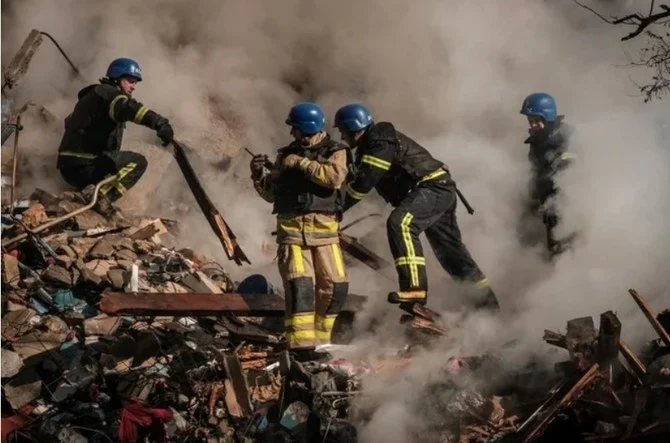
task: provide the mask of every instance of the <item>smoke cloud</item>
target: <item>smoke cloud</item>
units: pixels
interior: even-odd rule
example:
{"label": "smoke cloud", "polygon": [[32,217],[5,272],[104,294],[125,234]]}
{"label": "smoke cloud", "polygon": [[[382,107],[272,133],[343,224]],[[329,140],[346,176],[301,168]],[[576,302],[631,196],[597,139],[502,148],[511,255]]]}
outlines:
{"label": "smoke cloud", "polygon": [[[503,2],[472,1],[343,0],[336,2],[249,0],[243,2],[214,0],[180,1],[3,0],[2,21],[3,66],[33,27],[50,33],[57,38],[91,83],[102,76],[110,59],[123,56],[139,59],[145,78],[136,92],[137,98],[171,120],[178,136],[204,158],[203,180],[257,269],[279,282],[271,254],[261,252],[263,244],[272,242],[273,216],[250,186],[246,148],[271,155],[290,139],[283,121],[290,106],[301,99],[318,101],[330,120],[338,107],[353,100],[367,103],[377,120],[389,120],[448,164],[460,188],[476,208],[474,217],[457,210],[464,240],[496,290],[506,313],[499,320],[463,314],[464,293],[441,269],[425,242],[431,288],[429,305],[442,310],[460,326],[408,375],[410,382],[422,384],[440,361],[455,353],[477,354],[515,339],[507,357],[523,359],[546,348],[541,339],[543,328],[562,329],[568,319],[613,310],[622,318],[624,337],[639,346],[654,333],[625,291],[635,286],[658,311],[670,305],[668,281],[670,198],[670,153],[667,126],[668,102],[643,103],[635,84],[645,82],[646,71],[623,69],[644,40],[619,43],[623,30],[606,24],[570,2],[510,0]],[[574,248],[550,264],[542,258],[542,246],[521,246],[517,231],[528,179],[526,121],[518,112],[524,96],[542,90],[556,96],[560,112],[578,130],[571,148],[578,156],[577,163],[559,178],[564,232],[580,232]],[[124,147],[144,153],[151,160],[148,174],[122,204],[130,209],[179,219],[186,226],[188,245],[223,259],[215,239],[198,211],[180,212],[180,204],[194,205],[172,158],[159,147],[152,132],[130,124]],[[358,353],[401,342],[397,311],[385,305],[385,292],[394,287],[394,271],[378,276],[354,262],[349,269],[352,292],[370,294],[370,309],[359,318]],[[59,54],[45,41],[22,85],[11,93],[16,104],[31,100],[47,106],[61,121],[71,109],[82,82],[72,78]],[[365,441],[405,441],[418,413],[401,399],[415,388],[406,383],[378,386],[370,395],[385,407],[361,428]],[[23,149],[35,161],[53,165],[60,135],[51,132]],[[365,236],[377,253],[390,258],[381,219],[361,223],[350,233]],[[347,213],[346,220],[381,208],[379,198],[371,197]],[[631,2],[590,2],[612,15],[629,9]],[[54,168],[34,180],[63,186]],[[227,171],[213,166],[226,158],[232,159]],[[366,332],[373,319],[384,334]],[[237,277],[252,271],[228,266]]]}

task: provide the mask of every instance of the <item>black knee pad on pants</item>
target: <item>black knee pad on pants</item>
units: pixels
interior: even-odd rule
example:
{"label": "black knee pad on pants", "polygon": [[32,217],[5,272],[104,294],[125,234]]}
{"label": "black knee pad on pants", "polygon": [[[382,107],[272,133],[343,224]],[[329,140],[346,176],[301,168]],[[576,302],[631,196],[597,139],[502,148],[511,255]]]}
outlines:
{"label": "black knee pad on pants", "polygon": [[338,282],[333,284],[333,295],[332,300],[327,310],[327,315],[336,315],[343,309],[346,298],[348,294],[349,282]]}
{"label": "black knee pad on pants", "polygon": [[315,304],[315,300],[314,283],[312,277],[299,277],[289,281],[291,296],[287,298],[287,303],[291,303],[288,307],[291,313],[308,312],[314,310]]}

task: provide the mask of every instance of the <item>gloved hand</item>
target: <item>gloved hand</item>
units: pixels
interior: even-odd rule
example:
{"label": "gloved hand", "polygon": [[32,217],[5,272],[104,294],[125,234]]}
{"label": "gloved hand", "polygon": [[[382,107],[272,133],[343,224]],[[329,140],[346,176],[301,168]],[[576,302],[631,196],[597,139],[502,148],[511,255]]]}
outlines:
{"label": "gloved hand", "polygon": [[257,180],[263,176],[263,171],[264,167],[269,160],[267,155],[262,155],[258,154],[253,157],[250,163],[250,168],[253,179]]}
{"label": "gloved hand", "polygon": [[159,118],[155,128],[157,135],[162,141],[162,146],[167,146],[173,140],[174,136],[174,132],[172,127],[167,119],[163,117]]}
{"label": "gloved hand", "polygon": [[303,157],[301,157],[295,154],[288,154],[282,161],[282,167],[286,168],[297,167],[303,159]]}

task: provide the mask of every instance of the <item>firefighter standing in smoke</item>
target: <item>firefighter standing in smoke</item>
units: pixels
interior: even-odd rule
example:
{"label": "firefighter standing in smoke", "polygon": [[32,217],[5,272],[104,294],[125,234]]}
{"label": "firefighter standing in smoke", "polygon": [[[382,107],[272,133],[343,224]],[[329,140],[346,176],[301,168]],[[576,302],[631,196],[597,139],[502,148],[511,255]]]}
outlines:
{"label": "firefighter standing in smoke", "polygon": [[334,126],[340,130],[342,137],[352,148],[357,147],[355,166],[355,177],[348,183],[344,211],[361,201],[373,188],[389,203],[395,208],[387,220],[387,233],[399,280],[399,290],[388,295],[389,303],[426,303],[428,284],[424,258],[419,235],[425,231],[430,244],[443,268],[456,279],[470,282],[475,286],[477,297],[476,304],[477,308],[499,309],[497,299],[485,276],[474,261],[462,240],[455,213],[456,205],[456,188],[448,170],[443,163],[433,158],[427,150],[386,122],[375,123],[368,109],[360,104],[349,104],[339,109],[335,115]]}
{"label": "firefighter standing in smoke", "polygon": [[111,203],[119,199],[126,191],[137,183],[147,168],[147,159],[137,152],[120,151],[125,123],[130,121],[154,129],[165,146],[173,139],[173,130],[168,120],[131,97],[137,83],[142,80],[142,72],[137,62],[127,58],[120,58],[112,61],[100,83],[87,86],[78,93],[78,101],[73,111],[65,120],[65,131],[59,149],[57,167],[65,181],[83,192],[85,198],[89,199],[96,183],[111,175],[116,175],[116,180],[101,187],[97,209],[109,216],[114,212]]}
{"label": "firefighter standing in smoke", "polygon": [[255,190],[267,201],[274,204],[273,213],[277,214],[277,234],[279,271],[283,280],[286,297],[286,315],[285,319],[288,345],[293,350],[311,350],[316,346],[330,343],[331,332],[336,318],[343,306],[348,290],[347,276],[338,236],[343,204],[343,186],[348,172],[349,152],[347,147],[332,140],[324,130],[325,118],[320,106],[305,101],[292,107],[285,123],[291,127],[290,133],[296,140],[287,146],[279,149],[276,161],[271,170],[266,169],[267,156],[255,155],[250,164]]}
{"label": "firefighter standing in smoke", "polygon": [[555,99],[547,93],[534,93],[527,96],[523,102],[520,113],[528,118],[530,136],[523,142],[529,145],[528,158],[532,168],[532,176],[529,187],[529,202],[528,209],[532,214],[541,217],[546,229],[546,235],[547,247],[552,255],[559,253],[567,246],[574,234],[562,240],[557,240],[554,235],[554,230],[559,221],[559,217],[553,199],[559,192],[554,180],[557,172],[565,169],[575,158],[574,154],[567,151],[569,140],[574,131],[571,126],[563,122],[564,116],[558,115]]}

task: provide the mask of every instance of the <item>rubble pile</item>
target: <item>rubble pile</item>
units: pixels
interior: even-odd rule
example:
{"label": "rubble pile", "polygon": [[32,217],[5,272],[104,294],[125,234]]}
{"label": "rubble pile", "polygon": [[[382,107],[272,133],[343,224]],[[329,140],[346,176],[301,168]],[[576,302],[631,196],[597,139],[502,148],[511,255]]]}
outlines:
{"label": "rubble pile", "polygon": [[[299,361],[284,348],[283,329],[284,299],[259,274],[235,283],[220,264],[178,246],[179,222],[118,214],[107,219],[90,208],[79,193],[66,192],[57,197],[39,189],[2,216],[2,441],[107,442],[169,441],[200,442],[276,441],[285,442],[357,442],[359,429],[367,424],[381,405],[366,398],[366,382],[375,377],[403,378],[418,354],[449,332],[437,314],[421,306],[406,307],[400,322],[406,326],[411,346],[359,360],[336,357],[338,345]],[[545,342],[566,350],[568,358],[550,371],[539,365],[508,370],[495,355],[445,357],[440,373],[417,386],[414,400],[407,399],[407,409],[421,414],[427,426],[418,426],[413,440],[450,442],[611,441],[665,441],[670,430],[670,310],[655,314],[636,290],[629,291],[660,337],[638,356],[621,338],[622,324],[612,311],[602,313],[598,330],[591,316],[569,320],[565,334],[545,330]],[[360,307],[362,297],[351,295],[335,328],[341,332]]]}

